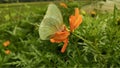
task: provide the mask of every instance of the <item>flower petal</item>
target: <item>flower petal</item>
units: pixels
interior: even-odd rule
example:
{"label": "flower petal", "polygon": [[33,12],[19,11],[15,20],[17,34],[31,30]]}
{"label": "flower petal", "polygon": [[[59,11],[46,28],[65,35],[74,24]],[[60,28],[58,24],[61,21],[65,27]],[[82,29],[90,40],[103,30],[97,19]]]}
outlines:
{"label": "flower petal", "polygon": [[57,43],[64,42],[64,44],[61,50],[62,53],[64,53],[68,44],[68,36],[70,35],[69,31],[67,31],[66,27],[64,30],[56,32],[51,38],[50,41],[53,43]]}
{"label": "flower petal", "polygon": [[64,42],[64,44],[61,50],[62,53],[64,53],[67,47],[68,43],[68,39],[66,39],[62,42]]}
{"label": "flower petal", "polygon": [[60,7],[61,6],[65,8],[67,8],[67,5],[64,3],[60,3]]}
{"label": "flower petal", "polygon": [[58,43],[63,41],[68,37],[69,33],[68,31],[63,31],[65,32],[56,32],[50,40],[50,41],[54,43],[54,42],[58,42]]}
{"label": "flower petal", "polygon": [[78,17],[79,15],[79,9],[77,8],[75,8],[75,17]]}
{"label": "flower petal", "polygon": [[73,16],[72,14],[69,19],[70,23],[70,31],[73,32],[77,27],[78,29],[78,27],[82,22],[82,17],[79,13],[79,9],[77,8],[75,8],[75,15]]}
{"label": "flower petal", "polygon": [[56,32],[53,36],[52,35],[50,40],[53,44],[54,42],[58,43],[63,42],[67,37],[68,39],[68,37],[70,34],[67,30],[65,26],[64,30],[63,30]]}
{"label": "flower petal", "polygon": [[10,45],[10,41],[8,40],[4,42],[3,45],[5,47],[9,46]]}
{"label": "flower petal", "polygon": [[8,54],[6,55],[10,54],[11,51],[9,50],[5,50],[5,54]]}
{"label": "flower petal", "polygon": [[70,31],[73,32],[74,26],[75,16],[71,15],[69,19],[70,23]]}
{"label": "flower petal", "polygon": [[78,28],[78,27],[82,22],[82,16],[80,14],[76,19],[74,26],[75,26],[74,29]]}

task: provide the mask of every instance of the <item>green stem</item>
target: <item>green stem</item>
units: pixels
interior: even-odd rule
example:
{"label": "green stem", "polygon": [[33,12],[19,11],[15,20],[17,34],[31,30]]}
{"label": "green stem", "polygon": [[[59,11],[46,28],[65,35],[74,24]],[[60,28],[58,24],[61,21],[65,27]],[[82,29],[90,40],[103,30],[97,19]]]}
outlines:
{"label": "green stem", "polygon": [[91,44],[93,43],[89,41],[80,36],[79,36],[76,34],[72,33],[72,34],[80,39],[81,39],[86,43],[90,45],[93,49],[95,49],[97,53],[100,53],[96,47]]}

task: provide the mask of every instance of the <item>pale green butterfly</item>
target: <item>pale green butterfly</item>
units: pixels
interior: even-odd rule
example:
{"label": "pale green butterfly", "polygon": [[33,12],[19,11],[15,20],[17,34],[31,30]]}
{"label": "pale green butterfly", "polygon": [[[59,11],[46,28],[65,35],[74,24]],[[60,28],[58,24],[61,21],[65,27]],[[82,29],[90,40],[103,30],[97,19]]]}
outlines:
{"label": "pale green butterfly", "polygon": [[64,29],[64,25],[63,27],[64,23],[63,25],[63,19],[60,11],[56,5],[54,4],[49,4],[46,14],[43,19],[41,23],[40,22],[39,31],[40,39],[43,40],[49,40],[52,35],[53,35],[58,31],[60,31]]}

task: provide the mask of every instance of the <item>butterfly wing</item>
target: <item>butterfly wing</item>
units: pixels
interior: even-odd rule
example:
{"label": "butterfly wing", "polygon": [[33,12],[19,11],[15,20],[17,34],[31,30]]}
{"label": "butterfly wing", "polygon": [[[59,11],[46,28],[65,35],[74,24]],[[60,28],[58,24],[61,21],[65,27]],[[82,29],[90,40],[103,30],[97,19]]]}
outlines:
{"label": "butterfly wing", "polygon": [[63,25],[63,19],[60,11],[55,4],[50,4],[48,7],[46,14],[43,19],[39,27],[39,32],[41,40],[48,40],[50,37],[51,36],[57,32],[58,31],[62,30],[64,28]]}

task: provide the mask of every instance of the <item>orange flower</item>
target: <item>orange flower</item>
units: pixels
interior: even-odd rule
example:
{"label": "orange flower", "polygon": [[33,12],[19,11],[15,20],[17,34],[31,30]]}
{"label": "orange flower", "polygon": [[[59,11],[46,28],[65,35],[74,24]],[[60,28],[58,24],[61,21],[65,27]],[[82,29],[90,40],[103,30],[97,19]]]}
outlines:
{"label": "orange flower", "polygon": [[10,54],[11,51],[9,50],[5,50],[5,54]]}
{"label": "orange flower", "polygon": [[[64,53],[68,44],[68,37],[70,34],[70,33],[65,26],[64,29],[55,33],[53,36],[51,36],[50,42],[54,43],[58,43],[63,42],[64,44],[61,50],[62,53]],[[82,17],[83,16],[79,15],[79,9],[77,8],[75,8],[75,15],[71,15],[69,19],[70,23],[70,31],[73,32],[75,28],[76,29],[81,23],[82,21]]]}
{"label": "orange flower", "polygon": [[51,38],[50,41],[53,43],[57,43],[64,42],[64,44],[61,50],[62,53],[64,53],[68,44],[68,37],[70,34],[67,30],[65,26],[64,30],[56,32]]}
{"label": "orange flower", "polygon": [[61,6],[65,8],[67,8],[67,5],[64,3],[60,3],[60,7]]}
{"label": "orange flower", "polygon": [[4,42],[3,45],[3,46],[7,47],[10,43],[10,41],[8,40]]}
{"label": "orange flower", "polygon": [[69,19],[70,23],[70,31],[73,32],[82,22],[82,17],[79,13],[79,9],[77,8],[75,8],[75,15],[71,15]]}

